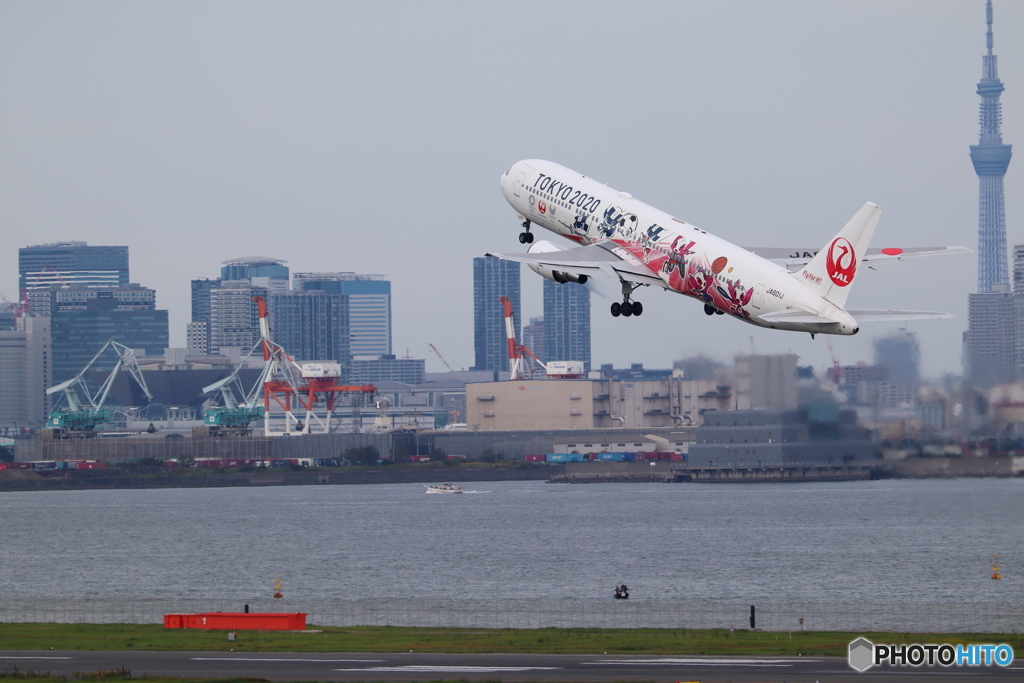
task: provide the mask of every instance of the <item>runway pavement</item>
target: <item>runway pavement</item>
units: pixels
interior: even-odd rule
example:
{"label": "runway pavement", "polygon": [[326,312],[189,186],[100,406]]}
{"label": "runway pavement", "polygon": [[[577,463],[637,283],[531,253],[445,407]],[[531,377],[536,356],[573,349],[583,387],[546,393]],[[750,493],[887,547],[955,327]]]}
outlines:
{"label": "runway pavement", "polygon": [[52,651],[34,652],[0,651],[0,671],[14,669],[67,675],[126,667],[135,678],[144,675],[175,677],[257,677],[272,680],[316,681],[426,681],[447,679],[521,681],[682,681],[755,683],[898,682],[939,680],[950,683],[977,681],[988,683],[1024,680],[1024,662],[1017,660],[1009,667],[914,667],[874,670],[861,674],[851,669],[843,658],[809,657],[732,657],[589,655],[472,654],[276,653],[209,652],[86,652]]}

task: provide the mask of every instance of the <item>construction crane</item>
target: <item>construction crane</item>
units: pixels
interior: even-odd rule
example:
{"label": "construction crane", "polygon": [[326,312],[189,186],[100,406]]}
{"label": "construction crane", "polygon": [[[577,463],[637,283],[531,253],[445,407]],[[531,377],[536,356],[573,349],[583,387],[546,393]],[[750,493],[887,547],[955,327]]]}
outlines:
{"label": "construction crane", "polygon": [[840,385],[842,372],[841,371],[841,367],[839,362],[835,355],[832,345],[830,343],[826,345],[830,353],[832,362],[832,367],[830,371],[832,381],[837,387]]}
{"label": "construction crane", "polygon": [[[445,357],[432,343],[428,343],[428,345],[433,352],[441,361],[450,372],[455,372],[452,366]],[[458,371],[465,371],[465,369],[460,366]],[[453,359],[452,361],[454,364],[455,362]],[[457,362],[456,365],[460,365]]]}
{"label": "construction crane", "polygon": [[[75,377],[47,389],[46,395],[62,394],[63,407],[52,411],[48,416],[47,429],[43,435],[53,438],[78,438],[95,436],[97,426],[109,420],[111,412],[105,405],[111,388],[120,370],[124,367],[140,386],[150,402],[154,399],[147,386],[134,354],[133,350],[110,339]],[[118,361],[96,393],[91,392],[85,378],[86,373],[109,348],[113,348],[118,355]]]}

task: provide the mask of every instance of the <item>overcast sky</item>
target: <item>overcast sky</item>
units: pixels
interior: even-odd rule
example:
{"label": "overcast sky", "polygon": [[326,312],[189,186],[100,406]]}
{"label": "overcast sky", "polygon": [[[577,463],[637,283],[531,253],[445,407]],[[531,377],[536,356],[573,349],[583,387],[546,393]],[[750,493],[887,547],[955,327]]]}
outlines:
{"label": "overcast sky", "polygon": [[[292,271],[350,271],[386,274],[392,280],[395,353],[426,359],[428,371],[443,371],[428,342],[466,367],[473,365],[472,258],[488,251],[520,251],[517,220],[499,191],[499,175],[518,159],[554,160],[741,245],[821,248],[868,199],[886,208],[871,246],[977,245],[978,184],[967,151],[978,140],[978,82],[986,43],[983,0],[696,2],[392,3],[382,2],[0,2],[0,293],[16,298],[18,247],[63,240],[130,246],[131,281],[156,289],[158,307],[170,309],[171,345],[184,347],[191,278],[218,276],[223,260],[254,254],[283,258]],[[634,296],[646,306],[642,319],[610,318],[607,301],[593,296],[593,362],[667,367],[677,358],[703,352],[728,362],[738,352],[797,352],[801,364],[827,365],[829,341],[842,364],[872,359],[871,340],[898,327],[868,323],[854,339],[765,330],[727,318],[705,316],[698,301],[646,288]],[[976,255],[925,259],[861,275],[849,299],[850,307],[949,310],[957,319],[908,323],[920,337],[925,375],[960,372],[967,294],[976,290]],[[1018,146],[1005,182],[1008,247],[1024,238],[1024,3],[996,0],[995,45],[1003,84],[1004,142]],[[523,321],[542,314],[541,278],[523,268]]]}

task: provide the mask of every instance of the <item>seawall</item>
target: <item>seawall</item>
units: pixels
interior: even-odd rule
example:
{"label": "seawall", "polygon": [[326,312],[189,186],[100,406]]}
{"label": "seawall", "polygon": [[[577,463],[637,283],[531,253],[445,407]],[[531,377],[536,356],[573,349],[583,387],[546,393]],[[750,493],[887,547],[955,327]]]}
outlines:
{"label": "seawall", "polygon": [[122,473],[108,474],[102,470],[58,472],[43,476],[27,470],[11,470],[0,472],[0,491],[180,488],[239,487],[306,485],[343,485],[397,483],[471,482],[547,480],[551,475],[564,473],[564,466],[545,466],[541,467],[525,467],[406,469],[384,467],[360,469],[339,468],[339,470],[323,469],[297,471],[288,469],[248,472],[131,475]]}

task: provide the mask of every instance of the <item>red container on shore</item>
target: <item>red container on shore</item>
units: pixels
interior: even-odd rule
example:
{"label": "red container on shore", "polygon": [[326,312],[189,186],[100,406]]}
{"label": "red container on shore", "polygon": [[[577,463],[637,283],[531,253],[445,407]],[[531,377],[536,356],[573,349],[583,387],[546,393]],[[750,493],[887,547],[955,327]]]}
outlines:
{"label": "red container on shore", "polygon": [[547,457],[543,454],[528,454],[524,456],[524,462],[544,462]]}
{"label": "red container on shore", "polygon": [[183,628],[214,630],[292,630],[296,631],[305,630],[307,613],[216,613],[178,614],[164,614],[164,627],[168,629]]}

